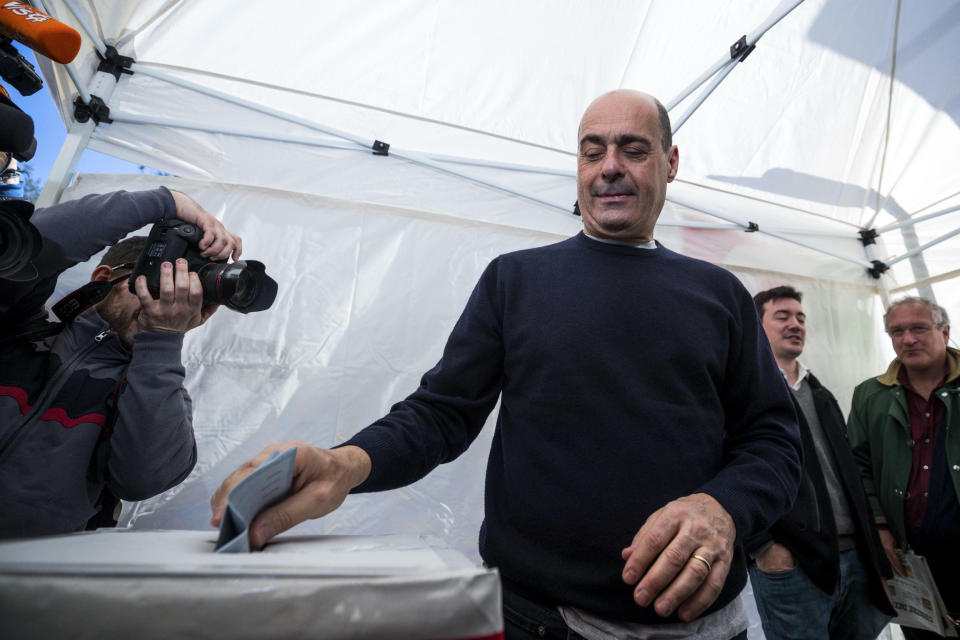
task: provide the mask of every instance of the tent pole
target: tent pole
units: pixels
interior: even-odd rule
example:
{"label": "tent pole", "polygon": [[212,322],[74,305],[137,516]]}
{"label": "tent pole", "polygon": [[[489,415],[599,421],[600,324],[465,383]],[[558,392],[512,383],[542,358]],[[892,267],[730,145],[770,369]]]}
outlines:
{"label": "tent pole", "polygon": [[[680,93],[665,105],[668,111],[673,109],[713,76],[727,66],[735,66],[737,59],[731,58],[729,54],[725,54],[711,67]],[[762,36],[800,4],[804,0],[783,0],[765,21],[746,37],[746,47],[754,46]]]}
{"label": "tent pole", "polygon": [[[85,89],[80,79],[79,74],[72,62],[64,65],[74,85],[77,89],[84,103],[89,104],[90,100],[90,95]],[[45,6],[43,0],[34,0],[32,3],[36,8],[42,12],[52,16]]]}
{"label": "tent pole", "polygon": [[73,122],[47,179],[43,189],[36,203],[37,208],[46,207],[58,203],[63,192],[70,181],[79,160],[87,145],[94,128],[95,124],[92,120],[85,123]]}
{"label": "tent pole", "polygon": [[[146,68],[135,63],[133,67],[137,73],[145,75],[231,103],[321,132],[331,136],[347,140],[356,144],[363,149],[369,150],[373,148],[373,142],[348,133],[324,127],[303,118],[249,101],[206,87],[199,85],[153,69]],[[572,216],[572,206],[563,205],[522,193],[493,181],[483,179],[444,167],[424,156],[410,152],[398,152],[390,150],[388,156],[399,158],[500,191],[525,199]]]}
{"label": "tent pole", "polygon": [[[82,11],[75,0],[63,0],[64,3],[79,23],[90,39],[99,53],[104,54],[106,50],[106,45],[92,25],[86,12]],[[42,11],[47,12],[41,8]]]}
{"label": "tent pole", "polygon": [[[868,269],[873,266],[871,263],[823,249],[778,233],[758,228],[755,231],[784,241],[799,246],[851,263],[861,266]],[[721,214],[715,213],[685,202],[674,197],[667,197],[669,201],[684,207],[737,225],[747,231],[751,230],[751,226],[733,218]]]}
{"label": "tent pole", "polygon": [[922,252],[931,247],[960,234],[960,227],[957,228],[934,239],[899,256],[886,261],[887,266],[891,266],[896,263]]}
{"label": "tent pole", "polygon": [[948,272],[906,285],[898,287],[890,292],[892,293],[897,293],[926,286],[960,277],[960,268],[952,271]]}
{"label": "tent pole", "polygon": [[879,234],[898,229],[947,214],[958,211],[960,211],[960,205],[949,208],[914,218],[911,218],[902,222],[890,224],[876,229],[876,232]]}
{"label": "tent pole", "polygon": [[[115,122],[121,123],[176,127],[189,130],[282,142],[300,145],[368,153],[370,149],[352,144],[338,144],[305,139],[301,137],[280,135],[270,132],[262,132],[250,131],[239,128],[193,124],[168,119],[126,114],[120,112],[110,114]],[[476,161],[457,157],[432,155],[427,157],[432,162],[443,162],[534,173],[541,173],[574,179],[577,173],[570,171],[554,170],[485,161]],[[727,225],[711,225],[706,223],[688,222],[657,222],[658,226],[668,227],[728,230],[741,230],[749,227],[735,221]],[[815,234],[835,238],[846,238],[846,236],[830,233],[814,232]],[[530,199],[527,195],[510,190],[510,194]],[[688,208],[695,209],[690,205],[682,205]]]}
{"label": "tent pole", "polygon": [[126,114],[122,112],[111,112],[111,118],[114,122],[130,124],[169,127],[198,131],[206,133],[220,134],[257,139],[290,143],[316,147],[336,149],[348,151],[369,152],[369,148],[362,147],[355,143],[351,144],[342,142],[311,140],[301,137],[265,132],[252,131],[234,127],[216,126],[188,123],[172,119]]}
{"label": "tent pole", "polygon": [[558,211],[568,215],[573,215],[571,204],[566,206],[517,191],[495,182],[486,180],[447,168],[419,154],[401,152],[397,153],[391,152],[390,155],[457,177],[503,192],[522,198]]}
{"label": "tent pole", "polygon": [[83,102],[89,105],[91,100],[90,94],[85,87],[79,76],[79,73],[72,62],[65,65],[67,71]]}
{"label": "tent pole", "polygon": [[714,78],[708,87],[698,95],[694,102],[680,118],[672,124],[672,133],[676,134],[677,132],[687,120],[713,92],[735,67],[735,64],[730,64],[717,75]]}
{"label": "tent pole", "polygon": [[[80,159],[87,146],[97,123],[93,117],[82,123],[73,118],[68,133],[37,202],[37,208],[49,206],[58,202],[69,183]],[[84,104],[90,105],[92,95],[100,97],[105,105],[109,103],[117,84],[117,79],[110,73],[99,71],[95,73],[88,86],[84,86],[75,64],[71,62],[65,66]],[[67,1],[68,6],[94,41],[102,48],[103,44],[98,37],[90,32],[90,25],[78,12],[77,8]],[[35,0],[34,4],[41,11],[50,15],[41,0]]]}
{"label": "tent pole", "polygon": [[[350,150],[369,153],[371,149],[354,144],[336,143],[331,141],[307,140],[301,137],[280,135],[275,133],[251,131],[235,128],[187,123],[171,119],[126,114],[122,112],[111,112],[111,117],[115,122],[174,127],[205,132],[300,144],[307,146],[344,150]],[[434,161],[529,173],[551,175],[562,177],[575,178],[575,171],[497,162],[434,154],[429,154],[429,158]]]}
{"label": "tent pole", "polygon": [[269,107],[182,79],[170,74],[134,63],[133,68],[136,74],[140,74],[160,80],[230,103],[240,106],[324,133],[328,135],[350,141],[365,149],[371,149],[373,144],[372,140],[362,138],[330,128],[323,127],[309,120]]}
{"label": "tent pole", "polygon": [[718,72],[728,66],[735,66],[736,61],[730,58],[729,55],[726,55],[712,66],[679,94],[665,104],[665,108],[669,111],[673,109]]}
{"label": "tent pole", "polygon": [[[881,298],[881,302],[884,309],[888,308],[890,301],[890,293],[885,275],[881,273],[879,278],[876,279],[875,285]],[[870,242],[863,245],[865,255],[871,266],[868,269],[872,267],[875,261],[880,261],[877,252],[877,244]]]}

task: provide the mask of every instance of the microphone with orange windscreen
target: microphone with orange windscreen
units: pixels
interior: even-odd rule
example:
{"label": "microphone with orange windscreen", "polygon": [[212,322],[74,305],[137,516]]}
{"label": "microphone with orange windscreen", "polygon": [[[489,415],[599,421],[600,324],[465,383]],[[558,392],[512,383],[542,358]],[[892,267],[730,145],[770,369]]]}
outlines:
{"label": "microphone with orange windscreen", "polygon": [[42,88],[42,81],[31,63],[22,57],[9,40],[14,39],[53,61],[63,64],[69,63],[77,56],[81,43],[81,37],[77,31],[42,12],[22,2],[0,0],[0,75],[23,95],[30,95]]}
{"label": "microphone with orange windscreen", "polygon": [[66,64],[75,59],[81,44],[81,36],[76,30],[23,2],[0,0],[0,34],[18,41],[57,63]]}

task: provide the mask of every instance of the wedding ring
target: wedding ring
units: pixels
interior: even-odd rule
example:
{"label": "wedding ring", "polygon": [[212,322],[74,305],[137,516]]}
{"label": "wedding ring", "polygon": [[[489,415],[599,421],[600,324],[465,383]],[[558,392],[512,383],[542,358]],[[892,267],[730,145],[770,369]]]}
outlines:
{"label": "wedding ring", "polygon": [[707,559],[702,556],[698,554],[694,554],[690,557],[699,561],[704,564],[709,574],[712,569],[712,564]]}

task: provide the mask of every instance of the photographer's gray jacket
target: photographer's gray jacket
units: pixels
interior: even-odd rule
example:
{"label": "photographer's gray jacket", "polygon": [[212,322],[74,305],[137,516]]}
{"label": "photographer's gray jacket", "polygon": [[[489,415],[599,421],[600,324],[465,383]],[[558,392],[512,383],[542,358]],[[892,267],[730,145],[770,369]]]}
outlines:
{"label": "photographer's gray jacket", "polygon": [[146,499],[180,483],[191,471],[196,461],[190,398],[183,387],[184,371],[180,357],[182,334],[138,333],[129,351],[92,307],[55,334],[42,338],[16,337],[29,328],[44,327],[45,305],[61,272],[147,224],[175,216],[175,204],[169,192],[163,188],[151,191],[90,196],[37,211],[33,219],[45,242],[36,263],[39,279],[29,283],[0,282],[0,449],[0,537],[21,537],[84,530],[104,487],[123,500]]}

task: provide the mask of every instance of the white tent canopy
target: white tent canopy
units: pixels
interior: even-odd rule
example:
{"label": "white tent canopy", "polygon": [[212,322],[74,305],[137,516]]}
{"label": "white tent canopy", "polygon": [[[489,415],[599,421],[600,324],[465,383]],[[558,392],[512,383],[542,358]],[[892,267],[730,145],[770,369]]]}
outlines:
{"label": "white tent canopy", "polygon": [[[227,472],[269,442],[294,438],[328,446],[347,438],[409,393],[435,360],[481,269],[499,253],[556,241],[578,231],[574,215],[576,128],[584,107],[598,94],[617,87],[644,89],[669,103],[745,35],[797,3],[605,0],[464,3],[415,0],[262,3],[232,2],[45,0],[42,9],[90,34],[72,68],[41,65],[70,133],[56,170],[67,178],[77,151],[87,147],[175,174],[180,179],[86,176],[62,196],[164,183],[189,193],[244,237],[245,256],[263,261],[282,287],[274,309],[246,317],[224,311],[188,338],[185,355],[200,450],[198,469],[182,486],[125,512],[125,521],[140,527],[204,527],[209,496]],[[805,291],[810,331],[805,359],[846,407],[854,384],[883,368],[890,354],[879,317],[880,300],[892,292],[932,294],[960,319],[960,3],[952,0],[806,0],[773,26],[676,133],[681,167],[655,235],[670,248],[724,265],[754,290],[788,282]],[[337,514],[309,526],[321,532],[437,532],[471,555],[482,510],[482,475],[491,428],[463,458],[403,491],[351,499]],[[73,122],[74,84],[106,101],[112,123]],[[94,74],[105,42],[136,61],[116,85]],[[878,281],[866,273],[874,259],[891,266]],[[62,185],[55,174],[42,198],[58,199]],[[695,93],[670,111],[677,119],[694,105]],[[861,229],[880,231],[877,245],[863,246]],[[374,140],[390,144],[388,155],[373,154]],[[84,278],[83,269],[67,278],[62,289]]]}

